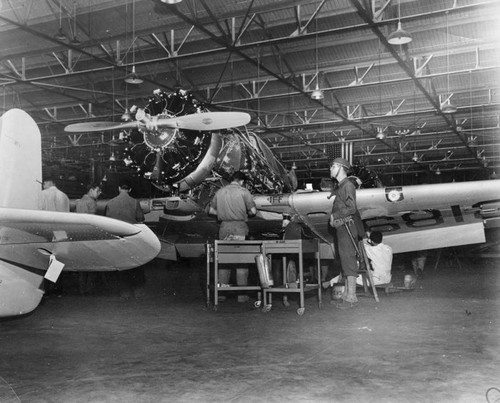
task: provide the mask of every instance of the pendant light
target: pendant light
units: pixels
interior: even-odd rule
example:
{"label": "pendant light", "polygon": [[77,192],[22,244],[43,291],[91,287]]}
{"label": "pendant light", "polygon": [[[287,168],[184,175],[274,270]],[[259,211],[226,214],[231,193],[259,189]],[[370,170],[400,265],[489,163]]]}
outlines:
{"label": "pendant light", "polygon": [[129,84],[136,85],[143,83],[143,80],[138,76],[136,72],[135,59],[135,47],[136,47],[135,43],[136,39],[135,34],[135,0],[133,0],[132,5],[132,41],[133,39],[132,46],[132,70],[131,74],[127,75],[125,79],[125,82]]}
{"label": "pendant light", "polygon": [[62,5],[61,1],[63,0],[59,0],[59,27],[58,31],[54,36],[54,38],[60,41],[64,41],[68,39],[67,38],[62,29]]}
{"label": "pendant light", "polygon": [[71,41],[70,40],[70,44],[74,46],[78,46],[81,45],[81,42],[77,39],[76,34],[76,27],[77,29],[76,20],[76,1],[74,1],[73,14],[73,37]]}
{"label": "pendant light", "polygon": [[319,84],[319,72],[318,51],[318,34],[317,19],[318,17],[316,15],[315,23],[316,27],[315,44],[315,48],[316,70],[316,86],[315,90],[311,93],[311,99],[316,100],[320,100],[324,98],[324,94],[323,90],[320,89]]}
{"label": "pendant light", "polygon": [[446,57],[447,79],[447,99],[444,104],[440,106],[442,113],[450,115],[456,113],[458,110],[456,106],[450,102],[451,94],[450,96],[449,73],[449,36],[448,11],[446,11]]}
{"label": "pendant light", "polygon": [[412,35],[408,32],[402,29],[402,25],[400,19],[401,15],[400,6],[400,0],[398,0],[398,23],[397,30],[391,33],[387,39],[389,44],[394,45],[402,45],[410,43],[412,40]]}

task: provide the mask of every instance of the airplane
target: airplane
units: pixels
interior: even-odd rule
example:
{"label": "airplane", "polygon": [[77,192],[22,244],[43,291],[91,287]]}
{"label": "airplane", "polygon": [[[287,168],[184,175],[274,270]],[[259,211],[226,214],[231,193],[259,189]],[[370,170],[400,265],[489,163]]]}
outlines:
{"label": "airplane", "polygon": [[[139,135],[130,134],[128,138],[129,152],[126,158],[139,174],[152,181],[155,186],[172,194],[172,196],[141,200],[146,217],[163,243],[159,257],[174,260],[178,257],[201,257],[205,252],[206,243],[217,238],[218,226],[214,218],[207,215],[207,207],[216,190],[225,185],[232,172],[242,170],[250,178],[247,185],[254,197],[258,212],[256,217],[249,220],[250,236],[256,239],[277,239],[281,228],[281,217],[283,212],[295,213],[305,227],[322,242],[321,258],[333,258],[333,234],[327,224],[333,202],[328,189],[321,191],[297,191],[297,182],[293,169],[288,172],[263,141],[248,128],[236,128],[250,121],[240,112],[226,112],[217,129],[198,125],[205,115],[216,121],[219,117],[213,112],[209,112],[189,94],[182,90],[169,94],[157,89],[145,108],[132,107],[130,111],[137,111],[135,122],[124,123],[127,128],[137,127]],[[384,232],[384,242],[390,245],[396,253],[480,243],[485,242],[485,228],[500,226],[500,180],[487,180],[456,183],[366,188],[357,189],[357,205],[364,223],[369,229]],[[92,122],[67,126],[67,131],[83,131],[94,128]],[[125,126],[99,123],[96,127],[112,130]],[[183,127],[174,122],[183,118]],[[167,127],[177,127],[174,132]],[[159,125],[149,123],[155,120]]]}
{"label": "airplane", "polygon": [[26,112],[19,109],[10,109],[0,119],[0,171],[2,175],[2,185],[0,189],[0,318],[24,315],[33,311],[39,304],[44,294],[44,280],[56,282],[62,270],[69,271],[113,271],[130,269],[144,264],[156,257],[160,249],[160,242],[154,233],[145,224],[131,224],[110,218],[92,215],[38,210],[38,201],[42,188],[41,134],[35,122]]}

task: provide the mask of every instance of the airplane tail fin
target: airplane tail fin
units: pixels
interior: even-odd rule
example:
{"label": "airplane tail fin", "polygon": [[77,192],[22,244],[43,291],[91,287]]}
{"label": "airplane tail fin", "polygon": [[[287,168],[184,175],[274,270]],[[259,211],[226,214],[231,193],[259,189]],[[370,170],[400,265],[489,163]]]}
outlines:
{"label": "airplane tail fin", "polygon": [[37,125],[30,115],[19,109],[10,109],[0,119],[0,174],[2,178],[2,185],[0,189],[0,207],[27,209],[38,209],[38,201],[41,191],[42,172],[41,153],[41,135]]}

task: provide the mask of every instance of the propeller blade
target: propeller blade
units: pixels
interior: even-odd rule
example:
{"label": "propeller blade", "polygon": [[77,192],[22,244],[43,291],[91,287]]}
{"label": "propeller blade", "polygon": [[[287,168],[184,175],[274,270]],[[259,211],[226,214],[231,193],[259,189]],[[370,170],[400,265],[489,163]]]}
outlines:
{"label": "propeller blade", "polygon": [[[251,118],[249,114],[242,112],[208,112],[204,113],[194,114],[165,119],[161,119],[151,122],[155,127],[165,127],[199,131],[209,131],[242,126],[250,122]],[[90,122],[78,123],[69,125],[64,128],[64,132],[96,132],[110,130],[135,128],[149,124],[145,122],[134,121],[118,124],[111,122]]]}
{"label": "propeller blade", "polygon": [[[249,114],[242,112],[207,112],[205,113],[193,114],[176,117],[168,120],[167,126],[175,127],[182,129],[200,131],[209,131],[242,126],[250,122],[251,118]],[[162,126],[162,120],[158,120],[158,127]]]}
{"label": "propeller blade", "polygon": [[68,125],[64,129],[65,132],[95,132],[120,129],[125,129],[134,128],[138,126],[139,122],[133,121],[119,124],[112,122],[86,122]]}

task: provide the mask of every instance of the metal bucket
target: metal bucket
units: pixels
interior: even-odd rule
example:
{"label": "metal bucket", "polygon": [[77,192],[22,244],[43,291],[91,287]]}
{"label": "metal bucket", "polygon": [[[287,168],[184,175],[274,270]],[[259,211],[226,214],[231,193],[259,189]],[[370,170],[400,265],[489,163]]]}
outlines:
{"label": "metal bucket", "polygon": [[334,285],[333,288],[332,299],[336,300],[340,300],[345,289],[345,286],[340,284],[336,284],[338,285]]}
{"label": "metal bucket", "polygon": [[258,270],[260,282],[262,288],[268,288],[274,285],[271,272],[271,268],[270,263],[268,258],[262,254],[258,254],[260,255],[255,256],[255,259]]}
{"label": "metal bucket", "polygon": [[404,276],[404,286],[406,289],[410,289],[415,287],[415,284],[416,280],[414,275],[408,274]]}

